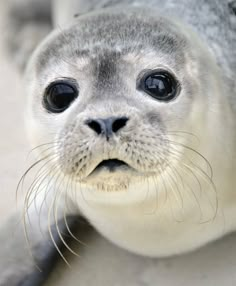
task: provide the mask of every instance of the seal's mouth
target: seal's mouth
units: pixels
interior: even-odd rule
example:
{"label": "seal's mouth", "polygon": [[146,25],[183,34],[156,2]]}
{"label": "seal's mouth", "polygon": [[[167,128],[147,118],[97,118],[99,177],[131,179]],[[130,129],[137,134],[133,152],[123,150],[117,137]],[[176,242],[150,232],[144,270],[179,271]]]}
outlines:
{"label": "seal's mouth", "polygon": [[[99,162],[87,176],[87,178],[92,179],[107,178],[112,179],[117,178],[121,179],[126,177],[126,175],[130,176],[131,174],[137,170],[134,169],[128,164],[124,161],[115,158],[113,159],[103,160]],[[105,180],[104,183],[106,183]]]}
{"label": "seal's mouth", "polygon": [[114,172],[119,169],[125,167],[129,167],[128,164],[123,161],[116,159],[110,159],[108,160],[104,160],[100,163],[97,166],[93,171],[93,173],[97,171],[101,171],[100,170],[105,168],[106,169],[111,172]]}

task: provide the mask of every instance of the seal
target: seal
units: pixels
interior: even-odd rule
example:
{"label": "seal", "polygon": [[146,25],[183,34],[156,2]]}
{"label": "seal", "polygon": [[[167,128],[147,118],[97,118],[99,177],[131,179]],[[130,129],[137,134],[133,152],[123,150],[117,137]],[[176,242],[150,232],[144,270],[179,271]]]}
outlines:
{"label": "seal", "polygon": [[125,1],[100,3],[90,12],[94,0],[78,9],[82,15],[76,15],[71,23],[63,18],[60,22],[69,24],[54,30],[36,49],[26,69],[25,80],[27,103],[26,123],[31,145],[37,148],[38,162],[43,166],[27,197],[27,203],[32,196],[41,203],[47,196],[51,202],[48,218],[52,215],[59,219],[64,215],[79,214],[86,218],[94,228],[109,240],[121,247],[137,254],[153,257],[169,256],[191,251],[236,229],[236,197],[234,192],[236,164],[235,100],[236,86],[235,82],[236,54],[234,47],[236,42],[236,21],[229,4],[210,0],[192,1],[140,1]]}

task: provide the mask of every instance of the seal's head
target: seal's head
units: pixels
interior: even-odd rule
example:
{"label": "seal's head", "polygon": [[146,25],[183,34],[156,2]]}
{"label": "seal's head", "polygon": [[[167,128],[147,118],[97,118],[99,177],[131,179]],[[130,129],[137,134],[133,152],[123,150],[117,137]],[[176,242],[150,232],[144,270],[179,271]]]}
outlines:
{"label": "seal's head", "polygon": [[[201,165],[206,164],[191,142],[192,133],[198,137],[199,153],[209,137],[214,133],[215,126],[209,118],[206,125],[206,119],[211,108],[218,99],[219,82],[216,75],[215,66],[208,53],[195,34],[183,27],[177,22],[166,19],[149,10],[129,9],[105,10],[79,17],[74,25],[66,29],[53,32],[42,44],[35,53],[28,67],[26,77],[29,96],[29,104],[27,122],[32,143],[35,146],[42,144],[53,144],[46,149],[50,156],[50,165],[54,167],[52,173],[61,173],[66,178],[70,178],[74,185],[97,191],[124,191],[128,192],[137,183],[143,182],[147,185],[152,182],[167,181],[175,173],[175,180],[191,171],[191,162]],[[213,100],[211,94],[215,94]]]}

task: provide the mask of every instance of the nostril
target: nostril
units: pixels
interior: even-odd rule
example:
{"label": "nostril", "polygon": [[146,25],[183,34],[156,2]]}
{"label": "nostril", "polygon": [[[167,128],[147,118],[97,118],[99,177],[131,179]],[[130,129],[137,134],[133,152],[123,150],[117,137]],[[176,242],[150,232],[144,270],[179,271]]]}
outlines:
{"label": "nostril", "polygon": [[90,119],[86,121],[85,122],[85,123],[88,127],[94,131],[99,135],[104,135],[108,138],[112,136],[112,133],[115,133],[124,127],[129,119],[126,117],[117,117],[119,118],[112,117],[108,117],[110,118],[102,119]]}
{"label": "nostril", "polygon": [[100,123],[97,121],[93,120],[89,120],[88,122],[87,120],[87,125],[98,134],[101,134],[102,133],[102,129]]}
{"label": "nostril", "polygon": [[112,125],[112,131],[115,133],[119,130],[125,126],[128,120],[128,118],[127,117],[123,117],[121,118],[115,119]]}

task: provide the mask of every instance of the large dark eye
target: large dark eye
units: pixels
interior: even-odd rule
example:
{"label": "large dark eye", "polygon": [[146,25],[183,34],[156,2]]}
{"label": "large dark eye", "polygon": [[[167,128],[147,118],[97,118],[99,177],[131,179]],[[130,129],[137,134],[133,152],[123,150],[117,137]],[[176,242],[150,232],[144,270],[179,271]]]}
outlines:
{"label": "large dark eye", "polygon": [[150,72],[144,76],[141,80],[139,85],[139,89],[145,92],[154,98],[160,101],[169,101],[175,98],[179,93],[179,85],[177,81],[169,72],[165,71],[159,71],[154,71]]}
{"label": "large dark eye", "polygon": [[58,113],[62,112],[67,109],[70,105],[78,96],[78,87],[77,87],[75,82],[67,80],[60,80],[52,83],[48,86],[45,92],[44,99],[44,105],[46,109],[50,112],[54,113]]}

